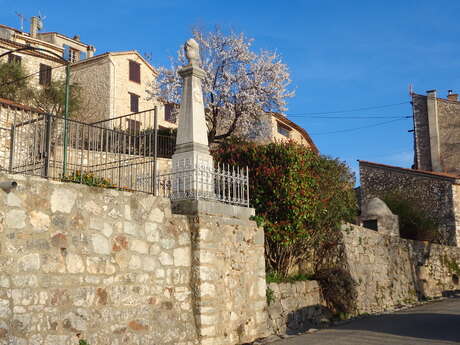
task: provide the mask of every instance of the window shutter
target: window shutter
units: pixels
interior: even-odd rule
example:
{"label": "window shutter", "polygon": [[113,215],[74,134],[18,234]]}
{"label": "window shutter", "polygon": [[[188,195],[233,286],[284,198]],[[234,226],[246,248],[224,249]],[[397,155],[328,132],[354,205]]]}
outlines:
{"label": "window shutter", "polygon": [[130,60],[129,61],[129,80],[132,81],[139,83],[140,83],[140,64],[134,61]]}

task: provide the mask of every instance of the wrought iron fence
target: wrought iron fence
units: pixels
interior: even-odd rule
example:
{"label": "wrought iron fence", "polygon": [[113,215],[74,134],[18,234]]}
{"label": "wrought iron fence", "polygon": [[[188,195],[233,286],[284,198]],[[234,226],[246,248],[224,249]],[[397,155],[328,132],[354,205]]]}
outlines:
{"label": "wrought iron fence", "polygon": [[[236,205],[249,206],[249,183],[248,170],[225,165],[210,168],[205,166],[186,167],[184,171],[159,174],[155,170],[155,157],[171,158],[175,148],[175,136],[155,135],[150,119],[153,113],[148,111],[90,124],[72,119],[65,121],[62,117],[49,114],[26,111],[15,111],[13,115],[0,113],[0,168],[11,173],[19,173],[98,186],[109,187],[151,193],[176,200],[199,199],[213,200]],[[132,123],[123,121],[134,119],[139,122]]]}
{"label": "wrought iron fence", "polygon": [[[175,137],[158,135],[155,143],[155,131],[150,128],[111,128],[107,126],[86,123],[71,119],[67,119],[67,131],[64,130],[65,120],[61,117],[48,114],[24,113],[19,121],[14,120],[9,131],[10,151],[8,168],[9,172],[36,175],[54,179],[65,179],[77,182],[83,182],[96,185],[100,184],[111,185],[120,188],[145,192],[153,192],[153,182],[148,183],[144,180],[138,180],[143,176],[153,176],[155,168],[155,145],[157,149],[157,157],[171,158],[175,145]],[[66,173],[63,177],[64,165]]]}
{"label": "wrought iron fence", "polygon": [[203,199],[208,200],[214,200],[230,204],[246,206],[249,207],[249,179],[248,168],[239,168],[223,164],[214,168],[210,167],[197,165],[180,171],[161,175],[156,178],[156,184],[155,188],[157,194],[175,200]]}

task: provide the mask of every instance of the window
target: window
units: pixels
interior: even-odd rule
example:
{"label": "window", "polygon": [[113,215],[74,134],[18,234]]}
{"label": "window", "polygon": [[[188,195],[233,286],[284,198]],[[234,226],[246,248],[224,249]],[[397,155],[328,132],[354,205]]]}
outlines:
{"label": "window", "polygon": [[14,54],[10,54],[9,56],[8,54],[8,63],[16,63],[20,64],[22,59],[21,56],[15,55]]}
{"label": "window", "polygon": [[128,119],[127,118],[128,126],[128,132],[131,134],[137,134],[140,132],[141,122],[136,120]]}
{"label": "window", "polygon": [[164,120],[172,123],[176,123],[176,115],[174,111],[174,104],[169,103],[164,105]]}
{"label": "window", "polygon": [[39,77],[39,84],[45,86],[49,86],[51,83],[51,67],[47,65],[43,64],[40,64]]}
{"label": "window", "polygon": [[130,60],[129,61],[129,80],[132,81],[139,83],[141,82],[140,75],[140,64],[134,61]]}
{"label": "window", "polygon": [[130,95],[130,111],[133,112],[139,112],[139,96],[135,94],[131,93],[129,93]]}
{"label": "window", "polygon": [[277,129],[278,133],[284,136],[289,138],[290,134],[291,128],[279,122],[277,122]]}

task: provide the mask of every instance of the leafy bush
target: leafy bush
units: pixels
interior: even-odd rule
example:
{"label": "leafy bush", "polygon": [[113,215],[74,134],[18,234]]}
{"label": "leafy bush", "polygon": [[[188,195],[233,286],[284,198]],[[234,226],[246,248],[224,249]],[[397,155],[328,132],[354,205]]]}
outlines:
{"label": "leafy bush", "polygon": [[321,288],[324,297],[330,309],[339,314],[355,314],[357,298],[356,283],[348,271],[341,268],[331,268],[319,270],[314,277],[318,282]]}
{"label": "leafy bush", "polygon": [[316,154],[306,147],[292,142],[261,145],[234,139],[221,145],[213,151],[216,161],[244,167],[248,165],[250,177],[250,203],[256,210],[256,221],[265,228],[265,238],[266,262],[268,271],[275,272],[284,277],[289,276],[301,261],[310,258],[314,249],[336,237],[332,234],[340,231],[341,222],[352,220],[356,214],[356,199],[353,190],[354,176],[343,162]]}
{"label": "leafy bush", "polygon": [[110,180],[106,178],[104,178],[97,176],[92,173],[88,173],[77,170],[66,176],[61,179],[65,182],[70,182],[84,184],[90,186],[108,188],[114,188],[114,186]]}
{"label": "leafy bush", "polygon": [[416,200],[408,200],[404,194],[400,193],[388,193],[381,198],[387,205],[393,213],[399,216],[399,222],[400,236],[403,238],[435,242],[439,242],[438,233],[438,223],[426,213]]}

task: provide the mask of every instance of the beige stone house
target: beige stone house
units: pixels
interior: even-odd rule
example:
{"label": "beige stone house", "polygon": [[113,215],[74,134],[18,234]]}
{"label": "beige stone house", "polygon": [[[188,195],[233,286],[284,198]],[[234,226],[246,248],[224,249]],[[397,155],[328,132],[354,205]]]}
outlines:
{"label": "beige stone house", "polygon": [[[153,108],[157,104],[151,100],[147,91],[157,75],[156,70],[135,50],[120,52],[108,52],[71,64],[71,71],[72,81],[77,83],[81,86],[85,102],[86,115],[84,120],[91,122],[114,118],[132,113],[139,113]],[[164,122],[164,107],[160,107],[163,113],[159,115],[160,122]],[[133,117],[131,121],[144,122],[139,119]],[[145,122],[137,125],[145,126]],[[169,122],[163,125],[169,126]]]}
{"label": "beige stone house", "polygon": [[78,36],[71,38],[55,32],[42,33],[38,32],[41,26],[39,17],[31,17],[30,32],[28,33],[6,26],[0,24],[0,54],[10,51],[25,48],[28,46],[44,50],[22,50],[7,55],[2,58],[2,61],[15,62],[21,63],[28,74],[36,73],[29,78],[31,85],[37,87],[41,87],[49,85],[52,80],[65,79],[65,60],[76,61],[85,59],[93,54],[96,49],[92,46],[81,42]]}

